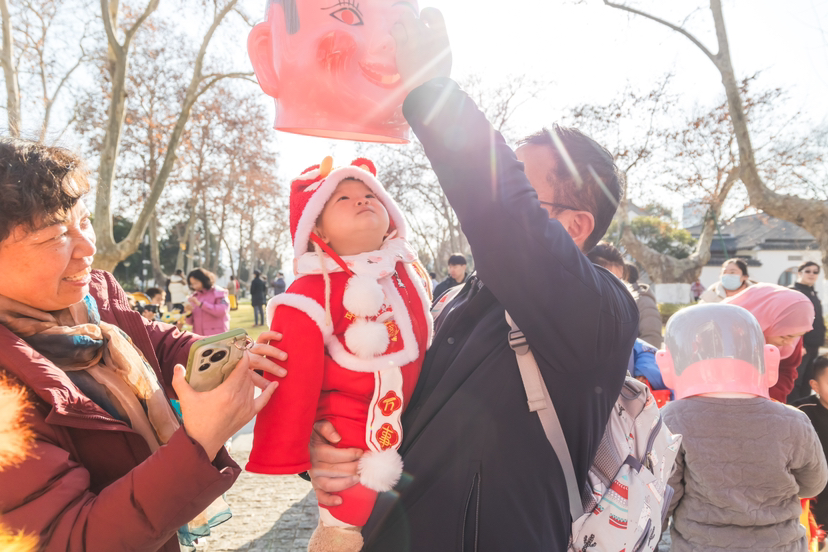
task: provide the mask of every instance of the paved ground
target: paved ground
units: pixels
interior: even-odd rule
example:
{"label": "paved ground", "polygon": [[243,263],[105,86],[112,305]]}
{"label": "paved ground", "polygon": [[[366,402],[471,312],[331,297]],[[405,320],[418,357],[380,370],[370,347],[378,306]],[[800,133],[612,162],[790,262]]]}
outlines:
{"label": "paved ground", "polygon": [[[226,495],[234,514],[233,518],[213,530],[213,535],[197,545],[197,552],[265,551],[282,552],[305,552],[310,535],[317,524],[318,517],[316,500],[310,484],[297,476],[266,476],[242,472],[235,485]],[[231,455],[243,467],[248,458],[253,435],[245,432],[252,431],[252,424],[233,440]],[[670,547],[669,532],[662,537],[659,552],[668,552]]]}
{"label": "paved ground", "polygon": [[[266,476],[243,472],[233,487],[227,494],[227,500],[234,513],[233,518],[213,530],[213,534],[196,548],[200,552],[261,551],[290,552],[305,552],[310,535],[317,524],[317,504],[309,483],[296,476]],[[240,465],[244,465],[249,455],[252,434],[245,434],[234,439],[231,454]]]}

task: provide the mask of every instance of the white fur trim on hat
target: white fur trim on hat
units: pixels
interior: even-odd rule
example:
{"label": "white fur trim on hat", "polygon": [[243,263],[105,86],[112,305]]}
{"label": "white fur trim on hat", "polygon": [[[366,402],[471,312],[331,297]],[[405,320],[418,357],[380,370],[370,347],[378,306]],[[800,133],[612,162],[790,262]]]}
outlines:
{"label": "white fur trim on hat", "polygon": [[343,306],[351,313],[359,317],[376,316],[383,305],[384,301],[384,293],[382,287],[374,277],[356,275],[348,279],[343,298]]}
{"label": "white fur trim on hat", "polygon": [[347,329],[344,336],[346,345],[358,358],[371,359],[385,352],[390,342],[388,330],[384,324],[380,322],[370,321],[363,318],[357,318]]}
{"label": "white fur trim on hat", "polygon": [[393,199],[387,192],[377,178],[368,171],[356,166],[350,165],[335,169],[323,180],[315,191],[300,193],[314,193],[306,204],[298,222],[294,239],[294,257],[298,258],[308,251],[307,247],[310,236],[322,211],[338,185],[344,179],[351,178],[362,181],[374,193],[385,208],[397,231],[397,235],[403,238],[407,237],[407,227],[402,213]]}
{"label": "white fur trim on hat", "polygon": [[364,486],[372,490],[379,492],[383,492],[391,490],[398,482],[401,476],[403,467],[403,462],[401,457],[395,449],[387,449],[380,452],[366,451],[360,459],[358,465],[358,472],[360,476],[360,483]]}

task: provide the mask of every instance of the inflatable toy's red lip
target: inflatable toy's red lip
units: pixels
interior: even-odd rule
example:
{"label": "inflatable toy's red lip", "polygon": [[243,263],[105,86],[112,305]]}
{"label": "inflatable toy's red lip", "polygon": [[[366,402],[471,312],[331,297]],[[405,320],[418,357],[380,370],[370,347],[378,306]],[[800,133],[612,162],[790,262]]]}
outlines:
{"label": "inflatable toy's red lip", "polygon": [[400,82],[401,78],[395,67],[383,64],[364,62],[359,62],[359,65],[364,75],[372,82],[380,86],[388,88],[394,87]]}

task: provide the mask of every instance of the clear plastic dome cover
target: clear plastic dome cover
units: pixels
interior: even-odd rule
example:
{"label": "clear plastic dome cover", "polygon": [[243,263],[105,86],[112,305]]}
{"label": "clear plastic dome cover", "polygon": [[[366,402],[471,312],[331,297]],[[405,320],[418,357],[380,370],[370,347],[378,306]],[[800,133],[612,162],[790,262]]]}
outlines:
{"label": "clear plastic dome cover", "polygon": [[755,317],[744,308],[725,304],[705,304],[685,308],[671,317],[667,325],[665,340],[666,351],[659,352],[657,359],[666,385],[673,389],[678,398],[705,393],[720,392],[732,392],[749,393],[767,397],[769,388],[777,382],[779,353],[775,346],[765,345],[763,333]]}

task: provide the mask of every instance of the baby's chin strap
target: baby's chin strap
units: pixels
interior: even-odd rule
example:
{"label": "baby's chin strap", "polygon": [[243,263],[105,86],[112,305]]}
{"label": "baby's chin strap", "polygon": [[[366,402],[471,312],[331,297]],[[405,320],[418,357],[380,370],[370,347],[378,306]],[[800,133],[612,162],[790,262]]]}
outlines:
{"label": "baby's chin strap", "polygon": [[341,258],[341,257],[317,235],[314,233],[310,233],[310,240],[336,262],[349,276],[353,276],[353,272]]}
{"label": "baby's chin strap", "polygon": [[332,320],[330,304],[330,298],[331,290],[330,277],[327,269],[325,265],[323,251],[329,255],[349,276],[353,276],[353,273],[339,255],[334,252],[325,242],[314,233],[311,232],[310,239],[318,256],[323,277],[325,284],[325,301],[326,323],[329,327],[333,325]]}

